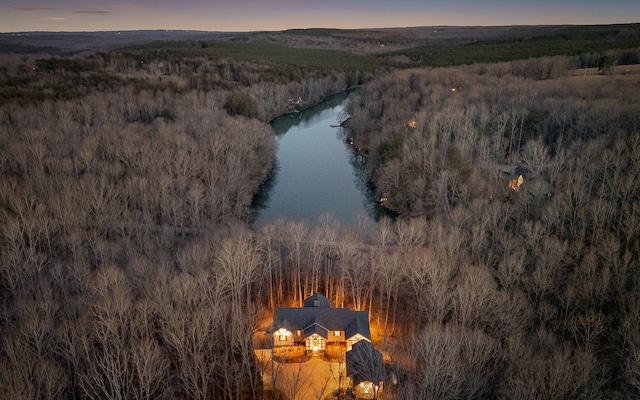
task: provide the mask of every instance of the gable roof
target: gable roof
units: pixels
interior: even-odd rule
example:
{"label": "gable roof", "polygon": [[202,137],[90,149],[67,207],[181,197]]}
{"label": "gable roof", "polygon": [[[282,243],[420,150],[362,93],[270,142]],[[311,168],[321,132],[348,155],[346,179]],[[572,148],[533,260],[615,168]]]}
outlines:
{"label": "gable roof", "polygon": [[364,313],[363,317],[357,315],[345,329],[344,328],[346,338],[350,338],[358,334],[363,336],[370,340],[371,340],[370,329],[369,331],[368,311],[351,311],[355,314]]}
{"label": "gable roof", "polygon": [[352,350],[346,353],[346,368],[347,376],[352,376],[354,386],[362,382],[368,381],[376,384],[384,379],[385,368],[382,353],[376,350],[373,344],[367,341],[360,341],[352,345]]}
{"label": "gable roof", "polygon": [[353,311],[347,308],[330,308],[329,300],[325,297],[317,293],[315,295],[305,299],[305,305],[309,299],[311,304],[314,304],[314,300],[319,300],[320,305],[300,308],[275,308],[273,322],[272,330],[275,331],[280,328],[284,328],[291,332],[299,330],[304,331],[304,339],[316,333],[325,338],[328,338],[328,331],[344,331],[347,339],[359,334],[368,339],[371,340],[369,325],[368,311]]}
{"label": "gable roof", "polygon": [[328,338],[328,330],[321,326],[317,324],[313,324],[306,328],[303,332],[303,337],[306,338],[312,336],[313,334],[317,334],[322,337],[326,339]]}
{"label": "gable roof", "polygon": [[321,294],[316,292],[311,296],[305,299],[303,303],[303,307],[316,307],[329,308],[331,307],[329,299],[324,296]]}

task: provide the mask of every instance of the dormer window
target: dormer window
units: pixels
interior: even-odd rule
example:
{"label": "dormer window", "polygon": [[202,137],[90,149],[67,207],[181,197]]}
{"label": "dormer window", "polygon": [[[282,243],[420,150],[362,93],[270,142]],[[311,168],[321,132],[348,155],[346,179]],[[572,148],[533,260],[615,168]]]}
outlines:
{"label": "dormer window", "polygon": [[318,299],[314,299],[313,303],[314,307],[319,307],[320,305],[320,300]]}
{"label": "dormer window", "polygon": [[341,332],[339,331],[334,331],[334,336],[338,337],[341,336]]}

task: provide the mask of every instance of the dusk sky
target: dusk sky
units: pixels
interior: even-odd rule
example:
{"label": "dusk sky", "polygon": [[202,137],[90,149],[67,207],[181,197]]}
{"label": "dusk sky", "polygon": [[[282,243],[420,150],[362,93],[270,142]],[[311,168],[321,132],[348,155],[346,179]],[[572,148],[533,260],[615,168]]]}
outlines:
{"label": "dusk sky", "polygon": [[0,0],[0,32],[42,31],[106,31],[152,29],[165,29],[227,31],[280,30],[291,28],[327,27],[332,28],[358,28],[449,25],[467,26],[474,25],[602,24],[640,22],[640,0],[526,0],[421,0],[239,0],[132,0],[120,3],[108,0]]}

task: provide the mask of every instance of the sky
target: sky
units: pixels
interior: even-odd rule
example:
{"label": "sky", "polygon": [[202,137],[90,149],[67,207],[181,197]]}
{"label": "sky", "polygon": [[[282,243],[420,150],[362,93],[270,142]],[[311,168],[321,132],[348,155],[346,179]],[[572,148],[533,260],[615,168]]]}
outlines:
{"label": "sky", "polygon": [[513,25],[604,24],[640,22],[640,0],[407,0],[144,0],[0,0],[0,32],[53,31],[110,31],[152,29],[222,31],[248,31],[322,27],[343,29],[445,25],[464,26]]}

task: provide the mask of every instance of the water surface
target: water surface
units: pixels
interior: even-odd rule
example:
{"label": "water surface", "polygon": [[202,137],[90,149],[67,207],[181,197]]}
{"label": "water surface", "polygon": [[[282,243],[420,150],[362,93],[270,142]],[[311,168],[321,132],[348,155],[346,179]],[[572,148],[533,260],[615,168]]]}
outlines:
{"label": "water surface", "polygon": [[318,106],[299,112],[276,118],[271,124],[277,137],[277,164],[271,179],[265,186],[256,203],[257,216],[254,226],[258,227],[266,222],[281,216],[292,219],[304,219],[314,223],[323,213],[329,213],[344,225],[354,224],[359,218],[374,221],[376,212],[372,193],[367,188],[362,179],[362,167],[363,159],[352,152],[347,142],[348,132],[344,128],[336,127],[344,117],[343,112],[347,94],[343,93],[332,97]]}

